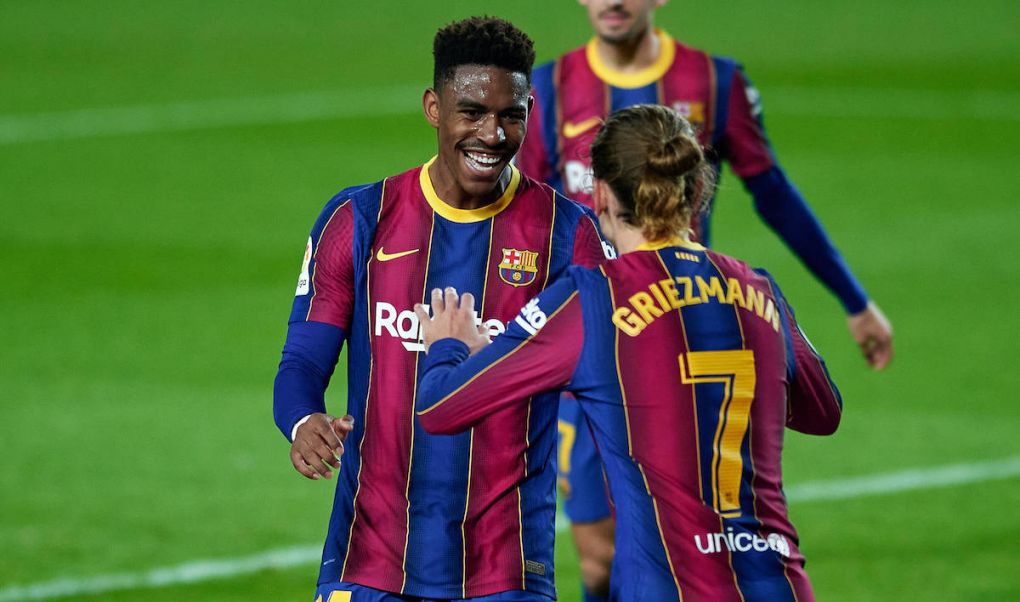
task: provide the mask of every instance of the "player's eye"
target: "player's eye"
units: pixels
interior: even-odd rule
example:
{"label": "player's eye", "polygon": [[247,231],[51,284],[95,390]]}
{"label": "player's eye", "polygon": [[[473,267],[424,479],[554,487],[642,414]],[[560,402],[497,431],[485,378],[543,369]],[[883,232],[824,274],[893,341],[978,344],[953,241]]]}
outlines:
{"label": "player's eye", "polygon": [[465,109],[460,112],[466,118],[473,121],[479,119],[483,114],[480,110],[474,109]]}

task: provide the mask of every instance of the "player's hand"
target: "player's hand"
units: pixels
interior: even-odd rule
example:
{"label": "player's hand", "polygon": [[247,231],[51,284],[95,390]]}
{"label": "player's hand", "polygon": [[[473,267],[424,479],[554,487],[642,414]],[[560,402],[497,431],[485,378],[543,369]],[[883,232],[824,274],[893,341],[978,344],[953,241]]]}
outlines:
{"label": "player's hand", "polygon": [[868,362],[874,369],[879,370],[884,368],[891,362],[893,355],[893,336],[891,324],[875,303],[869,301],[866,309],[848,317],[848,328]]}
{"label": "player's hand", "polygon": [[317,480],[323,477],[330,480],[334,470],[339,469],[341,456],[344,450],[343,442],[354,426],[354,419],[349,414],[339,418],[322,413],[315,413],[303,424],[298,428],[291,449],[290,458],[296,470],[309,479]]}
{"label": "player's hand", "polygon": [[466,344],[472,354],[490,343],[486,328],[475,324],[474,297],[470,292],[460,296],[452,286],[442,290],[437,288],[432,290],[430,305],[432,312],[431,318],[423,305],[417,304],[414,308],[420,324],[426,353],[433,342],[445,338],[454,338]]}

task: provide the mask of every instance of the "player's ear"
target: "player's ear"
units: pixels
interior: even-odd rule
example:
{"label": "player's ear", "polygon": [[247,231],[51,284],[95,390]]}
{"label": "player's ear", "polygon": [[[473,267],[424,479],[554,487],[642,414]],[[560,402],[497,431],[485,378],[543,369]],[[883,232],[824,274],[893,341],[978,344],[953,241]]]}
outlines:
{"label": "player's ear", "polygon": [[429,88],[424,91],[422,102],[423,102],[423,110],[427,120],[433,128],[438,128],[439,124],[439,96],[437,91],[432,88]]}
{"label": "player's ear", "polygon": [[604,181],[597,179],[593,179],[592,197],[593,203],[593,209],[596,215],[599,216],[608,209],[608,204],[605,193],[605,186],[607,185]]}
{"label": "player's ear", "polygon": [[527,110],[529,117],[534,107],[535,100],[533,95],[529,94],[528,99],[527,106]]}

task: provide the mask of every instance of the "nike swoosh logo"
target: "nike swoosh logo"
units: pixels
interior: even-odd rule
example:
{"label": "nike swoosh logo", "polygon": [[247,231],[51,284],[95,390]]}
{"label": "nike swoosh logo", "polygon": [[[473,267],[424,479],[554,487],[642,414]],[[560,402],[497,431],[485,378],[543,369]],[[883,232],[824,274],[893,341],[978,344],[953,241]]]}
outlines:
{"label": "nike swoosh logo", "polygon": [[389,254],[384,252],[384,248],[380,247],[376,255],[377,260],[381,262],[385,262],[406,256],[416,253],[420,250],[417,249]]}
{"label": "nike swoosh logo", "polygon": [[590,129],[597,126],[601,125],[603,121],[601,117],[596,116],[577,123],[570,122],[566,122],[563,127],[563,135],[567,138],[575,138]]}

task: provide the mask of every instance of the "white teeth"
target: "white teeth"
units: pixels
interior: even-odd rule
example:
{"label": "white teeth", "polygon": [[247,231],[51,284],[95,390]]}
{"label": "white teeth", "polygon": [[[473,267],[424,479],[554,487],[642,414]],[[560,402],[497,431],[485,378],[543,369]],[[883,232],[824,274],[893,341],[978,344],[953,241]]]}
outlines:
{"label": "white teeth", "polygon": [[468,158],[483,167],[490,167],[500,163],[500,157],[493,157],[485,155],[481,155],[469,152],[465,152]]}

